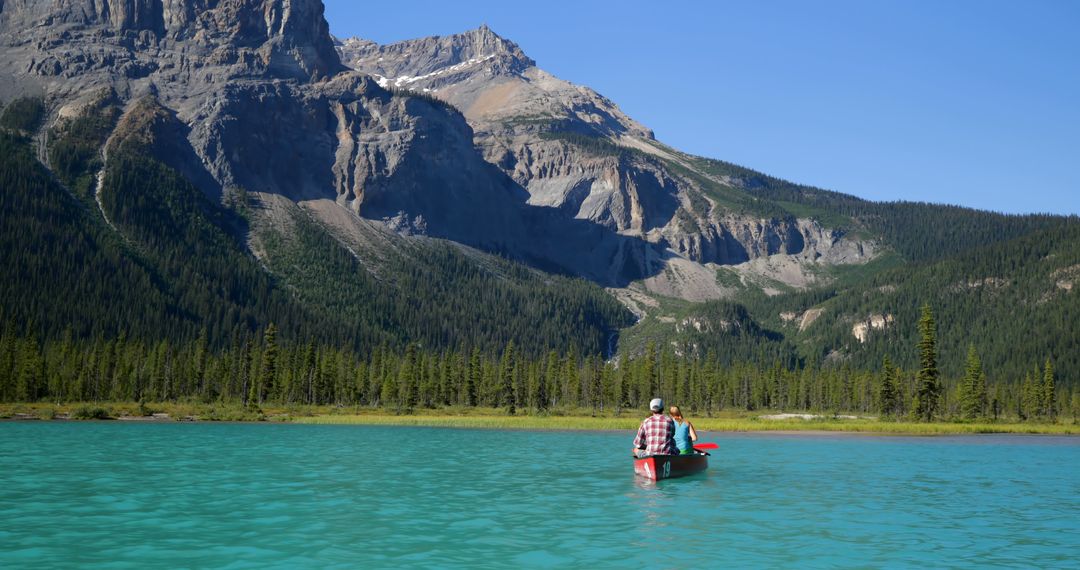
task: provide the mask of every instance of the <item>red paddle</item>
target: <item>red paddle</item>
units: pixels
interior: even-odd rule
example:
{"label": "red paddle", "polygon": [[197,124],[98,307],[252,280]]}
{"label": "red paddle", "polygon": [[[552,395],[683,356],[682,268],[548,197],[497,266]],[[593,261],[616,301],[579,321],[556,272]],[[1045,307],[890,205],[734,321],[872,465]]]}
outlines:
{"label": "red paddle", "polygon": [[704,443],[696,443],[693,445],[694,449],[704,450],[711,449],[718,449],[718,444],[711,442],[706,442]]}

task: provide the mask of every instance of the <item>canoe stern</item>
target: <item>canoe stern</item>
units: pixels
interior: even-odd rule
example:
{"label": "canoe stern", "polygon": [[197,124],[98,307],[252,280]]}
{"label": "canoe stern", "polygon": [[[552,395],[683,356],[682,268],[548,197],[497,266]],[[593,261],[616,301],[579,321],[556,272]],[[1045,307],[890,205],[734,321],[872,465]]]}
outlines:
{"label": "canoe stern", "polygon": [[703,454],[693,455],[656,455],[643,458],[635,458],[634,463],[634,470],[637,475],[652,480],[658,480],[685,476],[705,471],[708,467],[708,456]]}

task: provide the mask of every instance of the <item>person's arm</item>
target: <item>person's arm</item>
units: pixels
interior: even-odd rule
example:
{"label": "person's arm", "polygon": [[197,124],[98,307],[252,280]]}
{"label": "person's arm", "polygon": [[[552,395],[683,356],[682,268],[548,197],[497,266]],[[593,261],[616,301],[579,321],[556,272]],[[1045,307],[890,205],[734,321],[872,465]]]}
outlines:
{"label": "person's arm", "polygon": [[633,443],[634,446],[633,451],[635,455],[639,449],[646,449],[646,439],[645,426],[644,421],[639,428]]}
{"label": "person's arm", "polygon": [[696,441],[698,440],[698,436],[694,427],[693,424],[688,421],[689,429],[689,433],[691,441],[692,442]]}

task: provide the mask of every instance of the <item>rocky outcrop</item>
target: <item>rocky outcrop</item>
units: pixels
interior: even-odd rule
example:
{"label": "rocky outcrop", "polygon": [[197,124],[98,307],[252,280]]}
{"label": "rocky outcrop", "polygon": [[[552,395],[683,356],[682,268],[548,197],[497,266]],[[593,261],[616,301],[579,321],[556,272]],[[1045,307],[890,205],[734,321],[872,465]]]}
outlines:
{"label": "rocky outcrop", "polygon": [[13,0],[0,5],[0,38],[9,57],[6,72],[38,76],[40,85],[61,88],[47,78],[62,78],[78,84],[101,79],[87,76],[98,72],[114,79],[140,79],[154,76],[152,83],[160,88],[196,94],[204,84],[220,83],[243,76],[311,81],[338,74],[342,66],[322,15],[321,0]]}
{"label": "rocky outcrop", "polygon": [[688,332],[692,330],[701,333],[709,333],[719,331],[726,333],[731,333],[742,327],[742,323],[737,320],[731,320],[721,319],[714,321],[707,318],[696,316],[689,316],[676,323],[675,328],[676,333]]}
{"label": "rocky outcrop", "polygon": [[866,343],[872,331],[883,331],[895,321],[893,314],[873,314],[864,319],[855,323],[852,328],[852,335],[861,343]]}
{"label": "rocky outcrop", "polygon": [[803,313],[800,319],[799,326],[799,331],[802,332],[812,325],[824,313],[824,309],[818,308],[809,309]]}
{"label": "rocky outcrop", "polygon": [[1071,266],[1060,268],[1051,273],[1050,277],[1054,282],[1057,289],[1067,292],[1071,292],[1074,288],[1075,284],[1080,280],[1080,264]]}

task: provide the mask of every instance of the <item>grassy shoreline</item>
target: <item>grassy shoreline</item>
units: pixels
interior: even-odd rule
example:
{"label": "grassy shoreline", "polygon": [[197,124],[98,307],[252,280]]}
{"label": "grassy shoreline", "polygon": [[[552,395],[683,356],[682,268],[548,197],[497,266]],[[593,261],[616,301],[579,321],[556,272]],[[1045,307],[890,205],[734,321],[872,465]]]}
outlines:
{"label": "grassy shoreline", "polygon": [[[343,408],[328,406],[265,406],[260,409],[245,408],[237,404],[171,403],[142,404],[126,402],[60,404],[38,403],[0,404],[0,420],[57,420],[114,419],[133,421],[200,421],[287,422],[309,424],[411,426],[484,429],[563,430],[635,430],[644,414],[626,411],[619,415],[591,415],[587,410],[539,415],[522,414],[509,416],[499,409],[451,408],[436,410],[418,410],[410,414],[397,414],[390,410]],[[1070,418],[1057,423],[983,422],[939,422],[925,423],[868,419],[841,419],[829,416],[812,419],[764,419],[760,416],[769,413],[725,412],[713,417],[690,417],[698,430],[706,432],[823,432],[892,435],[1030,434],[1057,435],[1080,435],[1080,425]]]}

